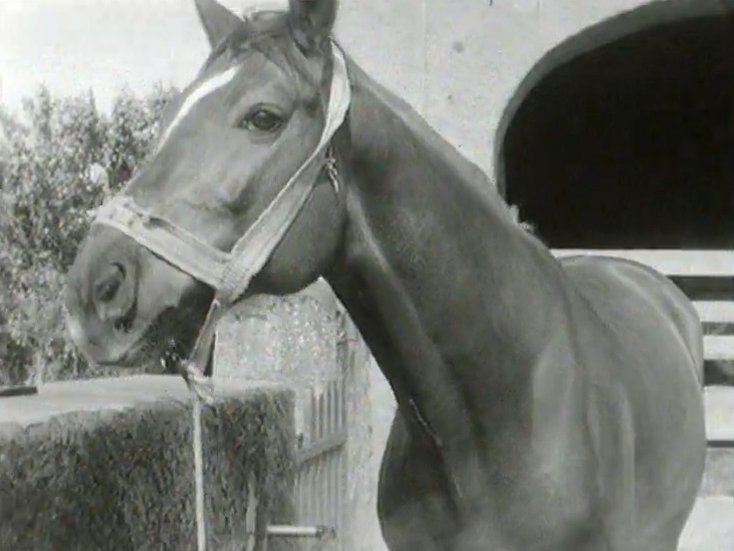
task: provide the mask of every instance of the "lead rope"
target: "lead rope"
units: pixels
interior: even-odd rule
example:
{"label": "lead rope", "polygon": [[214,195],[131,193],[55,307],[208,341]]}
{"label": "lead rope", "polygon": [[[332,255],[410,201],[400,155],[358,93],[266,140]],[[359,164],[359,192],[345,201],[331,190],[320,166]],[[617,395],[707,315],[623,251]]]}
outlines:
{"label": "lead rope", "polygon": [[206,527],[205,508],[203,452],[202,423],[202,401],[198,395],[194,394],[193,413],[193,437],[195,480],[195,507],[197,534],[197,551],[206,551]]}

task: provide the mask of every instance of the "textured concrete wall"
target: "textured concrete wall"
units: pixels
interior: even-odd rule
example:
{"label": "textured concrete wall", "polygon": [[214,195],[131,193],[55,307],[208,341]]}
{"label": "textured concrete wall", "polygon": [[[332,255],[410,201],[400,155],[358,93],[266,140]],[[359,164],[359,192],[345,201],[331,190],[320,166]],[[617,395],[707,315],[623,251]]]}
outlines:
{"label": "textured concrete wall", "polygon": [[372,376],[379,370],[354,324],[347,318],[344,335],[348,342],[347,365],[348,374],[347,401],[350,437],[347,443],[348,470],[352,473],[345,482],[347,486],[347,510],[343,538],[343,549],[355,551],[376,551],[371,538],[375,535],[376,503],[376,483],[372,469],[374,455],[381,455],[381,451],[374,448],[372,440],[373,426],[370,414],[372,393],[371,386]]}
{"label": "textured concrete wall", "polygon": [[422,1],[410,2],[343,0],[336,35],[345,48],[372,76],[409,101],[446,138],[491,175],[494,169],[493,151],[495,134],[504,108],[523,77],[548,50],[585,28],[609,17],[650,2],[646,0],[446,0],[425,0],[425,19]]}
{"label": "textured concrete wall", "polygon": [[[42,386],[37,396],[0,399],[0,549],[23,551],[183,551],[196,549],[191,398],[181,378],[168,376],[137,376],[124,378],[55,383]],[[215,404],[203,411],[204,468],[209,545],[213,549],[242,549],[248,540],[247,526],[255,511],[248,511],[248,491],[256,477],[260,504],[274,521],[287,519],[289,503],[284,493],[294,443],[291,392],[275,384],[231,384],[217,389]]]}
{"label": "textured concrete wall", "polygon": [[[214,378],[226,380],[265,380],[281,382],[293,388],[299,401],[306,399],[311,389],[319,390],[322,385],[341,374],[343,368],[339,364],[337,348],[341,336],[342,326],[337,314],[336,301],[325,283],[318,283],[316,291],[309,290],[305,292],[285,297],[258,296],[233,310],[220,324],[217,335],[214,370]],[[302,420],[296,417],[296,427],[300,429]]]}

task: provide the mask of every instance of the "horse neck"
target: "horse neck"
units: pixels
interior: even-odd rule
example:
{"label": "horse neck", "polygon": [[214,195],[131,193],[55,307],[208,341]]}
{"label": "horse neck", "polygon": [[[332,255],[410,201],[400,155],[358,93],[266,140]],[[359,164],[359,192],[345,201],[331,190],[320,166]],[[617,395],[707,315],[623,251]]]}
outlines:
{"label": "horse neck", "polygon": [[[347,187],[347,220],[343,250],[327,278],[358,326],[395,393],[400,408],[417,414],[410,416],[441,441],[446,441],[462,427],[479,432],[468,437],[482,438],[481,419],[491,419],[493,431],[503,419],[515,423],[531,388],[532,370],[563,324],[562,275],[547,249],[517,225],[485,174],[444,141],[406,104],[377,84],[352,63],[353,97],[346,138],[336,145]],[[504,395],[501,400],[493,399],[493,391]]]}

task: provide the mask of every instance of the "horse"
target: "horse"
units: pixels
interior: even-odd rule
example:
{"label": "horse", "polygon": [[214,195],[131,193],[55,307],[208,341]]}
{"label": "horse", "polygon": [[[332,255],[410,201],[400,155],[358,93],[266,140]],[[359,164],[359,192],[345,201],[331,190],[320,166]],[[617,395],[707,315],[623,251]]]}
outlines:
{"label": "horse", "polygon": [[390,551],[674,551],[702,481],[706,444],[702,388],[702,326],[689,299],[663,275],[639,263],[598,256],[555,257],[539,238],[519,225],[486,174],[449,144],[405,102],[367,75],[333,38],[337,0],[293,0],[281,11],[260,11],[241,18],[213,0],[196,0],[196,8],[212,50],[197,76],[165,109],[155,147],[146,163],[123,190],[99,210],[68,274],[65,304],[69,335],[92,362],[132,367],[156,360],[202,366],[218,314],[256,294],[293,294],[323,276],[349,312],[391,386],[398,405],[381,466],[377,510],[384,539]]}

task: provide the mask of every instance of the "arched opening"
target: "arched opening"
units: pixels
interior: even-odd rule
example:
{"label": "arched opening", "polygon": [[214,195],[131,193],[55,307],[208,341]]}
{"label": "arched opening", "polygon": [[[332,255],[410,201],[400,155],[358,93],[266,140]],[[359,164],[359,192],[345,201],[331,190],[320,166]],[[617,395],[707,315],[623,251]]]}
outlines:
{"label": "arched opening", "polygon": [[553,248],[734,248],[734,6],[730,2],[702,0],[690,1],[666,0],[628,12],[586,30],[549,52],[529,73],[506,108],[497,136],[496,159],[498,184],[509,203],[519,205],[522,217],[535,225],[540,236]]}

